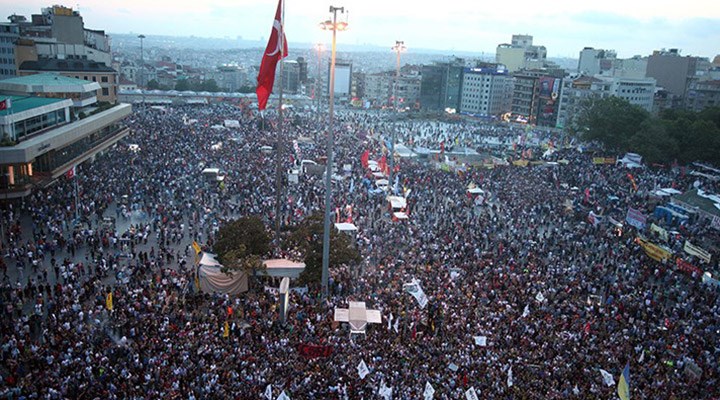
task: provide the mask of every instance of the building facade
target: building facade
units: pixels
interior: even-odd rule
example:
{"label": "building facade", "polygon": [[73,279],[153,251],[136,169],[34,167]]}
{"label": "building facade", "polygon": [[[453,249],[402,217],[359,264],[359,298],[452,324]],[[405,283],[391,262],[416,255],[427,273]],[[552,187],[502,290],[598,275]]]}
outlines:
{"label": "building facade", "polygon": [[17,67],[16,62],[15,49],[19,36],[19,28],[17,24],[9,23],[0,23],[0,80],[13,77],[17,75]]}
{"label": "building facade", "polygon": [[691,79],[696,75],[698,61],[698,57],[681,56],[678,49],[671,49],[667,51],[663,50],[654,52],[647,60],[647,65],[646,76],[654,78],[659,86],[667,90],[674,95],[684,99]]}
{"label": "building facade", "polygon": [[691,83],[685,100],[685,106],[690,110],[698,112],[710,107],[715,107],[720,106],[720,80],[708,80],[706,81],[696,81]]}
{"label": "building facade", "polygon": [[459,111],[460,107],[460,103],[463,74],[465,67],[465,60],[457,58],[447,62],[436,62],[430,65],[423,65],[421,69],[420,104],[421,109],[434,111],[451,110]]}
{"label": "building facade", "polygon": [[23,76],[41,73],[55,73],[72,78],[99,83],[100,87],[97,92],[97,97],[99,101],[113,103],[117,103],[117,91],[118,73],[113,69],[103,64],[84,60],[41,59],[37,61],[27,61],[20,65],[19,71],[19,75]]}
{"label": "building facade", "polygon": [[6,177],[0,190],[0,195],[4,199],[20,198],[29,195],[34,187],[47,185],[75,165],[79,164],[112,145],[129,133],[121,120],[131,114],[131,106],[127,104],[116,105],[108,109],[101,110],[82,119],[75,119],[71,111],[74,101],[64,98],[45,98],[41,97],[0,95],[0,100],[10,99],[12,105],[10,109],[0,111],[0,175]]}
{"label": "building facade", "polygon": [[488,67],[484,68],[465,68],[463,75],[463,81],[461,93],[461,99],[460,112],[484,116],[491,116],[503,114],[510,111],[511,104],[510,100],[512,95],[512,77],[508,75],[507,70],[494,67]]}
{"label": "building facade", "polygon": [[543,46],[533,45],[533,37],[530,35],[513,35],[510,45],[507,43],[499,44],[496,49],[496,63],[505,65],[506,69],[511,73],[524,69],[542,68],[547,60],[547,49]]}

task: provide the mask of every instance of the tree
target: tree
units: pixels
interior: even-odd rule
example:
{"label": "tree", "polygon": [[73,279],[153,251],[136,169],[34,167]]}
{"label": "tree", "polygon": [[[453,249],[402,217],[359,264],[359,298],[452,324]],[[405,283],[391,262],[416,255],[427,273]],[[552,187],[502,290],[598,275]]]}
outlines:
{"label": "tree", "polygon": [[697,161],[710,162],[717,165],[720,161],[720,130],[712,121],[704,120],[698,120],[689,125],[685,133],[686,139],[686,144],[682,149],[678,158],[684,162],[692,162]]}
{"label": "tree", "polygon": [[150,80],[147,84],[148,89],[156,90],[160,88],[159,82],[157,80],[153,79],[154,80]]}
{"label": "tree", "polygon": [[261,258],[271,251],[269,246],[270,238],[262,221],[255,216],[244,217],[227,223],[220,228],[213,249],[218,256],[218,260],[223,266],[226,272],[233,270],[238,270],[253,273],[261,267]]}
{"label": "tree", "polygon": [[200,84],[199,91],[218,92],[220,91],[216,81],[214,79],[210,79],[204,81]]}
{"label": "tree", "polygon": [[629,140],[629,145],[631,150],[643,156],[644,160],[650,163],[668,163],[675,159],[678,151],[678,142],[668,133],[665,122],[655,118],[650,118],[642,122],[637,133]]}
{"label": "tree", "polygon": [[577,120],[578,130],[581,134],[582,139],[590,141],[598,141],[604,144],[607,149],[619,152],[628,151],[630,138],[636,133],[643,121],[649,119],[649,113],[640,107],[631,104],[626,100],[613,96],[605,98],[590,98],[583,104]]}
{"label": "tree", "polygon": [[190,90],[190,85],[187,79],[178,79],[175,86],[175,90],[180,91],[186,91]]}
{"label": "tree", "polygon": [[[323,243],[324,217],[322,213],[316,213],[306,218],[291,234],[288,240],[290,248],[294,247],[301,251],[304,256],[305,269],[300,278],[301,283],[320,283],[322,274],[322,259]],[[359,262],[361,259],[359,252],[353,245],[349,236],[332,228],[330,238],[330,267],[346,264]]]}

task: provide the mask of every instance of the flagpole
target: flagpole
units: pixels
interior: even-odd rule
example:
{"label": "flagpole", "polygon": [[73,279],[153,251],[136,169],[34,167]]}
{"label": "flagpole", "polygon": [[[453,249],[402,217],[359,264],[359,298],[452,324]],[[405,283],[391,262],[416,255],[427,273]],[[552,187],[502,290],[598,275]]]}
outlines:
{"label": "flagpole", "polygon": [[279,33],[280,65],[280,75],[279,84],[280,88],[279,95],[279,124],[277,133],[276,168],[276,183],[275,234],[276,245],[280,248],[280,240],[282,200],[282,162],[283,144],[282,140],[284,123],[283,122],[284,118],[283,113],[283,87],[284,59],[285,56],[284,51],[284,29],[285,1],[281,0],[281,17]]}

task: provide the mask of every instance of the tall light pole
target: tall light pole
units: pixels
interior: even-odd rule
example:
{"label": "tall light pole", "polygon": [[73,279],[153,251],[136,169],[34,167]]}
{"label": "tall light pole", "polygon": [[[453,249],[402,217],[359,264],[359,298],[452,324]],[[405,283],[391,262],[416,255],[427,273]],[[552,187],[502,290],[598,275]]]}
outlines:
{"label": "tall light pole", "polygon": [[316,110],[317,120],[319,124],[321,117],[321,95],[322,87],[321,83],[322,65],[322,52],[324,51],[324,47],[322,43],[318,43],[315,45],[315,49],[317,52],[318,58],[317,75],[315,83]]}
{"label": "tall light pole", "polygon": [[[396,40],[395,46],[390,49],[396,52],[396,72],[393,87],[394,110],[398,113],[398,91],[397,87],[399,83],[400,73],[400,54],[408,49],[404,46],[404,41],[400,41]],[[390,156],[390,169],[388,179],[390,192],[394,194],[394,183],[393,179],[394,171],[394,155],[397,127],[394,125],[392,133]],[[397,124],[396,120],[395,124]]]}
{"label": "tall light pole", "polygon": [[144,40],[146,36],[142,34],[141,33],[138,37],[140,40],[140,45],[141,49],[140,53],[141,59],[141,66],[140,64],[141,72],[141,86],[143,87],[142,92],[142,97],[143,107],[145,104],[145,98],[144,87],[146,87],[146,83],[144,82],[145,78],[144,69],[145,68],[144,61],[143,40]]}
{"label": "tall light pole", "polygon": [[344,7],[336,7],[330,6],[329,10],[333,15],[332,21],[328,20],[320,23],[320,27],[324,30],[332,30],[331,63],[330,67],[329,88],[329,111],[328,128],[327,151],[325,207],[325,213],[323,243],[322,276],[322,285],[323,297],[327,299],[328,293],[329,267],[330,233],[330,224],[331,202],[332,180],[333,147],[334,137],[334,91],[335,71],[336,49],[336,35],[337,31],[343,31],[347,29],[347,22],[337,22],[337,12],[344,13]]}

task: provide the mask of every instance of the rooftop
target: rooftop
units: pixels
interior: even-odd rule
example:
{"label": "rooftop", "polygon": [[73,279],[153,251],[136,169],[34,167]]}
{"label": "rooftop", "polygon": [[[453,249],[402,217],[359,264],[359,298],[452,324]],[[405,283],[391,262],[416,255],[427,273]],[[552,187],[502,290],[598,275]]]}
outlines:
{"label": "rooftop", "polygon": [[41,73],[36,74],[11,78],[0,81],[0,91],[31,93],[80,93],[95,91],[101,88],[98,83],[64,76],[53,73]]}
{"label": "rooftop", "polygon": [[0,102],[9,98],[11,99],[11,107],[12,108],[0,111],[0,116],[5,116],[11,114],[18,113],[32,109],[59,102],[67,101],[66,99],[60,98],[49,98],[25,96],[16,96],[0,95]]}

